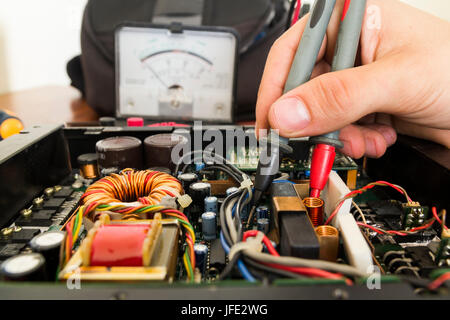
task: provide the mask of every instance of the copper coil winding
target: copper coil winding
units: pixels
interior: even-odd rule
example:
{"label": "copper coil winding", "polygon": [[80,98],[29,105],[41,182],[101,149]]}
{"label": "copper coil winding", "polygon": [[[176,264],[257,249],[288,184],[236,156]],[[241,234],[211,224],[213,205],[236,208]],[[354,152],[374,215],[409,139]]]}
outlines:
{"label": "copper coil winding", "polygon": [[98,177],[98,168],[97,164],[87,164],[80,167],[80,171],[82,176],[87,179],[94,179]]}
{"label": "copper coil winding", "polygon": [[[169,174],[151,170],[135,171],[131,169],[125,169],[119,174],[112,174],[99,180],[88,187],[82,198],[82,203],[88,207],[91,205],[96,207],[103,204],[111,205],[115,203],[132,202],[138,201],[144,206],[158,205],[165,196],[170,196],[175,197],[183,193],[182,187],[180,182],[175,178]],[[132,212],[127,212],[123,217],[129,219],[140,217]]]}
{"label": "copper coil winding", "polygon": [[303,200],[303,202],[308,212],[311,221],[315,228],[323,224],[324,202],[321,198],[316,198],[308,197]]}

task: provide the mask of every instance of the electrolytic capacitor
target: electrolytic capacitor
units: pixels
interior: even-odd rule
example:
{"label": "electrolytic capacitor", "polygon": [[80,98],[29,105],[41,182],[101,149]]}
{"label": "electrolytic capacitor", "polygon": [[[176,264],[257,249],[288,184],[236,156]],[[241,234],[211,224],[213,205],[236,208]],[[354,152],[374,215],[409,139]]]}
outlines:
{"label": "electrolytic capacitor", "polygon": [[197,174],[193,173],[183,173],[178,176],[178,178],[180,181],[185,192],[186,193],[187,193],[191,190],[189,189],[191,185],[192,184],[198,181],[198,177]]}
{"label": "electrolytic capacitor", "polygon": [[46,261],[46,269],[47,277],[50,281],[56,278],[56,273],[59,263],[60,252],[62,243],[64,242],[65,236],[65,232],[61,231],[47,231],[49,232],[42,233],[34,237],[30,242],[30,246],[33,251],[39,253],[43,255]]}
{"label": "electrolytic capacitor", "polygon": [[214,196],[209,196],[211,197],[206,197],[204,201],[205,209],[206,212],[213,212],[217,214],[218,212],[218,198]]}
{"label": "electrolytic capacitor", "polygon": [[196,264],[196,266],[201,272],[203,276],[205,274],[207,262],[208,248],[207,246],[203,244],[198,243],[194,245],[194,249]]}
{"label": "electrolytic capacitor", "polygon": [[257,230],[263,232],[264,234],[268,234],[269,230],[269,219],[265,218],[259,218],[261,219],[257,219]]}
{"label": "electrolytic capacitor", "polygon": [[268,219],[269,217],[269,210],[267,206],[260,206],[256,208],[257,219],[263,219],[261,218]]}
{"label": "electrolytic capacitor", "polygon": [[210,196],[211,194],[211,186],[209,183],[201,182],[198,182],[191,184],[189,188],[189,193],[195,205],[197,205],[202,208],[203,213],[204,211],[204,200],[205,198]]}
{"label": "electrolytic capacitor", "polygon": [[202,214],[202,228],[203,238],[206,240],[212,240],[217,238],[217,234],[216,232],[217,226],[216,217],[216,213],[212,212],[206,212]]}
{"label": "electrolytic capacitor", "polygon": [[5,280],[14,281],[42,281],[47,280],[46,276],[45,267],[45,259],[41,254],[37,253],[24,253],[12,257],[6,260],[1,264],[0,268],[0,272],[2,276]]}
{"label": "electrolytic capacitor", "polygon": [[137,138],[129,136],[122,136],[118,137],[113,137],[98,141],[96,144],[96,151],[98,155],[98,163],[100,171],[104,168],[117,168],[120,170],[127,168],[140,169],[142,168],[143,159],[142,142]]}

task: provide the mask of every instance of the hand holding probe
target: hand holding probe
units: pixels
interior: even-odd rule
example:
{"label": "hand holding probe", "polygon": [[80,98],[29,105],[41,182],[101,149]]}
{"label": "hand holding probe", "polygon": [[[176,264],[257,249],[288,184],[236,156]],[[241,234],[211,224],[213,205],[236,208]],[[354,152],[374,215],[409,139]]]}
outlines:
{"label": "hand holding probe", "polygon": [[[366,6],[366,0],[346,0],[341,21],[335,52],[332,65],[332,72],[353,68],[355,63]],[[339,140],[340,130],[326,134],[310,138],[310,142],[316,144],[313,152],[311,166],[310,189],[310,196],[318,198],[326,184],[335,159],[335,148],[343,148],[343,143]]]}
{"label": "hand holding probe", "polygon": [[[284,90],[284,94],[310,80],[320,49],[322,45],[331,16],[335,6],[336,0],[317,0],[314,5],[292,64]],[[262,194],[268,189],[278,171],[280,156],[279,151],[289,152],[288,139],[276,135],[271,132],[266,139],[268,143],[263,143],[263,148],[267,148],[271,150],[261,150],[260,154],[265,154],[269,156],[269,161],[262,161],[260,156],[254,184],[255,191],[253,197],[253,206],[249,216],[248,225],[252,220],[254,211],[261,198]]]}

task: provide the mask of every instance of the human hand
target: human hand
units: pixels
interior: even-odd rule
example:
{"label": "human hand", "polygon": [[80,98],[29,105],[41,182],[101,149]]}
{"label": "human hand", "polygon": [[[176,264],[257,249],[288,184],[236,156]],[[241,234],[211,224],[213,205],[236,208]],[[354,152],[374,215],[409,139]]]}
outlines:
{"label": "human hand", "polygon": [[256,109],[257,130],[270,128],[279,129],[280,135],[291,138],[318,135],[341,129],[340,139],[345,143],[342,152],[355,158],[364,156],[379,157],[385,153],[387,147],[395,143],[398,133],[409,135],[434,141],[450,148],[450,53],[450,23],[395,0],[368,0],[361,36],[359,67],[330,73],[336,39],[344,0],[338,0],[312,76],[312,80],[283,95],[283,89],[296,51],[308,18],[304,17],[275,42],[269,54],[259,91]]}

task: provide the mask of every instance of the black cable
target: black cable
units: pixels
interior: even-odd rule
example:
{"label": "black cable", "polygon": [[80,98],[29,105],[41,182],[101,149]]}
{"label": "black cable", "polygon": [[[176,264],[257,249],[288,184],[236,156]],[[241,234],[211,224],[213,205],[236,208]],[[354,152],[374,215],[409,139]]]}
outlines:
{"label": "black cable", "polygon": [[240,257],[242,252],[237,252],[233,257],[233,258],[226,266],[222,272],[219,276],[218,280],[221,281],[225,279],[232,271],[233,269]]}
{"label": "black cable", "polygon": [[245,200],[245,196],[248,194],[248,190],[244,190],[241,195],[236,205],[235,215],[237,231],[237,238],[239,242],[242,241],[243,237],[243,230],[242,226],[241,215],[240,214],[242,205]]}
{"label": "black cable", "polygon": [[249,258],[244,256],[243,260],[244,260],[246,265],[250,265],[254,268],[259,269],[264,271],[278,276],[282,276],[288,278],[292,278],[297,279],[304,278],[304,277],[298,274],[284,270],[274,268],[267,266]]}
{"label": "black cable", "polygon": [[234,243],[231,239],[231,237],[229,233],[225,218],[225,208],[229,205],[228,203],[234,198],[238,196],[243,192],[241,190],[230,195],[226,198],[225,199],[220,209],[219,217],[220,217],[222,231],[225,239],[226,241],[229,245],[231,247]]}
{"label": "black cable", "polygon": [[291,4],[289,9],[287,22],[286,25],[285,30],[287,30],[291,27],[291,23],[293,18],[293,14],[295,9],[295,7],[297,0],[291,0]]}

